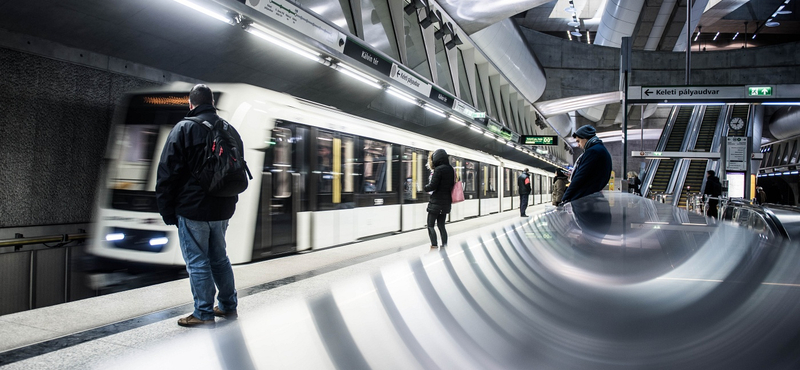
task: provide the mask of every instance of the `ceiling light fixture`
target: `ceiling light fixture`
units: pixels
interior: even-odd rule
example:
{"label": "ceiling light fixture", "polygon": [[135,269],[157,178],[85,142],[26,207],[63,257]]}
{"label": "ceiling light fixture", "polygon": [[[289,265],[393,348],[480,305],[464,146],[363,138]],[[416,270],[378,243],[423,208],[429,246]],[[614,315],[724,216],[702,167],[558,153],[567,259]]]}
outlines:
{"label": "ceiling light fixture", "polygon": [[735,32],[737,33],[733,36],[732,41],[733,41],[738,37],[739,33],[740,32]]}
{"label": "ceiling light fixture", "polygon": [[184,0],[174,0],[177,2],[185,6],[186,6],[213,18],[229,24],[233,24],[232,19],[225,15],[211,10],[194,3]]}
{"label": "ceiling light fixture", "polygon": [[717,32],[713,39],[713,41],[716,41],[717,38],[720,34],[720,32]]}
{"label": "ceiling light fixture", "polygon": [[581,31],[580,33],[579,29],[575,29],[575,30],[571,32],[572,35],[578,37],[582,36]]}

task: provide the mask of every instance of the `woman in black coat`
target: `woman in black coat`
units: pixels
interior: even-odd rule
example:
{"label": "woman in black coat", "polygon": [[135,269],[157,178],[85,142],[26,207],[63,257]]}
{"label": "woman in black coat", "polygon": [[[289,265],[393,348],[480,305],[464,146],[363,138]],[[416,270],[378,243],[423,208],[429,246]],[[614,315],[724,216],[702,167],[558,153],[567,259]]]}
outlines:
{"label": "woman in black coat", "polygon": [[423,189],[428,192],[432,192],[427,209],[428,215],[427,222],[427,226],[432,248],[437,247],[437,237],[434,227],[434,223],[438,224],[438,228],[440,232],[442,240],[442,246],[447,246],[447,234],[445,228],[445,222],[447,215],[451,210],[452,201],[451,194],[452,189],[455,182],[455,172],[453,168],[449,163],[449,158],[444,149],[439,149],[433,152],[432,159],[433,174],[429,183]]}

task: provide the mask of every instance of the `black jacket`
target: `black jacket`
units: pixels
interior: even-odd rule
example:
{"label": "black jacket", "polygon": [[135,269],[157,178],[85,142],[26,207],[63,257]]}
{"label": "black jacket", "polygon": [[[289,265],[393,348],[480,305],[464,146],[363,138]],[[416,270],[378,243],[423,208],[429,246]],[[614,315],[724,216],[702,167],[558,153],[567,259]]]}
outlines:
{"label": "black jacket", "polygon": [[722,193],[722,187],[719,178],[716,176],[708,176],[707,179],[703,194],[708,195],[714,197],[719,197]]}
{"label": "black jacket", "polygon": [[427,210],[432,213],[448,213],[451,211],[452,199],[451,193],[455,180],[455,172],[453,168],[449,163],[449,158],[444,149],[439,149],[434,152],[432,157],[433,161],[434,171],[430,183],[424,186],[425,191],[432,192]]}
{"label": "black jacket", "polygon": [[612,169],[612,158],[600,139],[594,136],[587,143],[584,152],[576,162],[570,184],[567,189],[562,198],[562,202],[566,203],[586,196],[593,193],[601,191],[608,183]]}
{"label": "black jacket", "polygon": [[[531,177],[529,173],[523,173],[525,172],[521,173],[517,180],[518,184],[519,194],[522,195],[527,195],[531,194],[532,190],[532,184],[531,186],[532,181],[530,179]],[[528,180],[527,185],[525,182],[526,178]]]}
{"label": "black jacket", "polygon": [[[156,195],[159,211],[166,222],[176,221],[176,214],[196,221],[216,221],[230,219],[233,215],[238,197],[215,197],[207,195],[191,172],[202,159],[209,129],[203,125],[189,120],[182,120],[175,125],[171,131],[164,146],[158,167],[156,189]],[[188,117],[198,117],[213,124],[217,119],[216,109],[210,105],[201,105],[187,113]]]}

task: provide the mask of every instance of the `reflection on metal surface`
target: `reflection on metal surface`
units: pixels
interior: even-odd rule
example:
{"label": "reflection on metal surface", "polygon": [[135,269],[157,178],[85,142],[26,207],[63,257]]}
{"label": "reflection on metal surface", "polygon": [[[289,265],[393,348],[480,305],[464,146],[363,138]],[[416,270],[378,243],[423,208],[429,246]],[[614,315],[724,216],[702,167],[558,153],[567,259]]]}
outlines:
{"label": "reflection on metal surface", "polygon": [[[207,336],[233,336],[239,356],[252,359],[254,368],[289,368],[514,369],[751,369],[796,368],[800,363],[800,268],[800,251],[780,238],[765,238],[754,230],[711,221],[702,227],[681,223],[705,223],[705,217],[629,194],[603,193],[573,201],[569,206],[551,210],[535,218],[520,219],[482,229],[413,260],[384,267],[376,276],[361,276],[334,285],[328,294],[306,301],[295,300],[254,312],[243,312],[237,325],[219,328],[211,334],[198,331],[148,352],[148,356],[132,357],[117,363],[119,368],[163,367],[175,353],[200,353],[177,367],[226,368],[233,348],[211,347]],[[631,225],[662,226],[636,228]]]}

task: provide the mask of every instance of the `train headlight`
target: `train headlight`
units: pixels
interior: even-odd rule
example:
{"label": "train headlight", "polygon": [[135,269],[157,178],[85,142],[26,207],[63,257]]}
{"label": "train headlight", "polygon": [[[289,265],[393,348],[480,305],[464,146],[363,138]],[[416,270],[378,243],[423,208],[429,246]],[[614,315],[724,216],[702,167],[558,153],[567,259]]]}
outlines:
{"label": "train headlight", "polygon": [[150,239],[149,244],[152,246],[157,246],[164,245],[168,243],[168,238],[164,237],[160,237],[158,238],[154,238]]}
{"label": "train headlight", "polygon": [[106,235],[106,240],[109,241],[115,241],[122,240],[125,238],[125,234],[123,233],[111,233]]}

